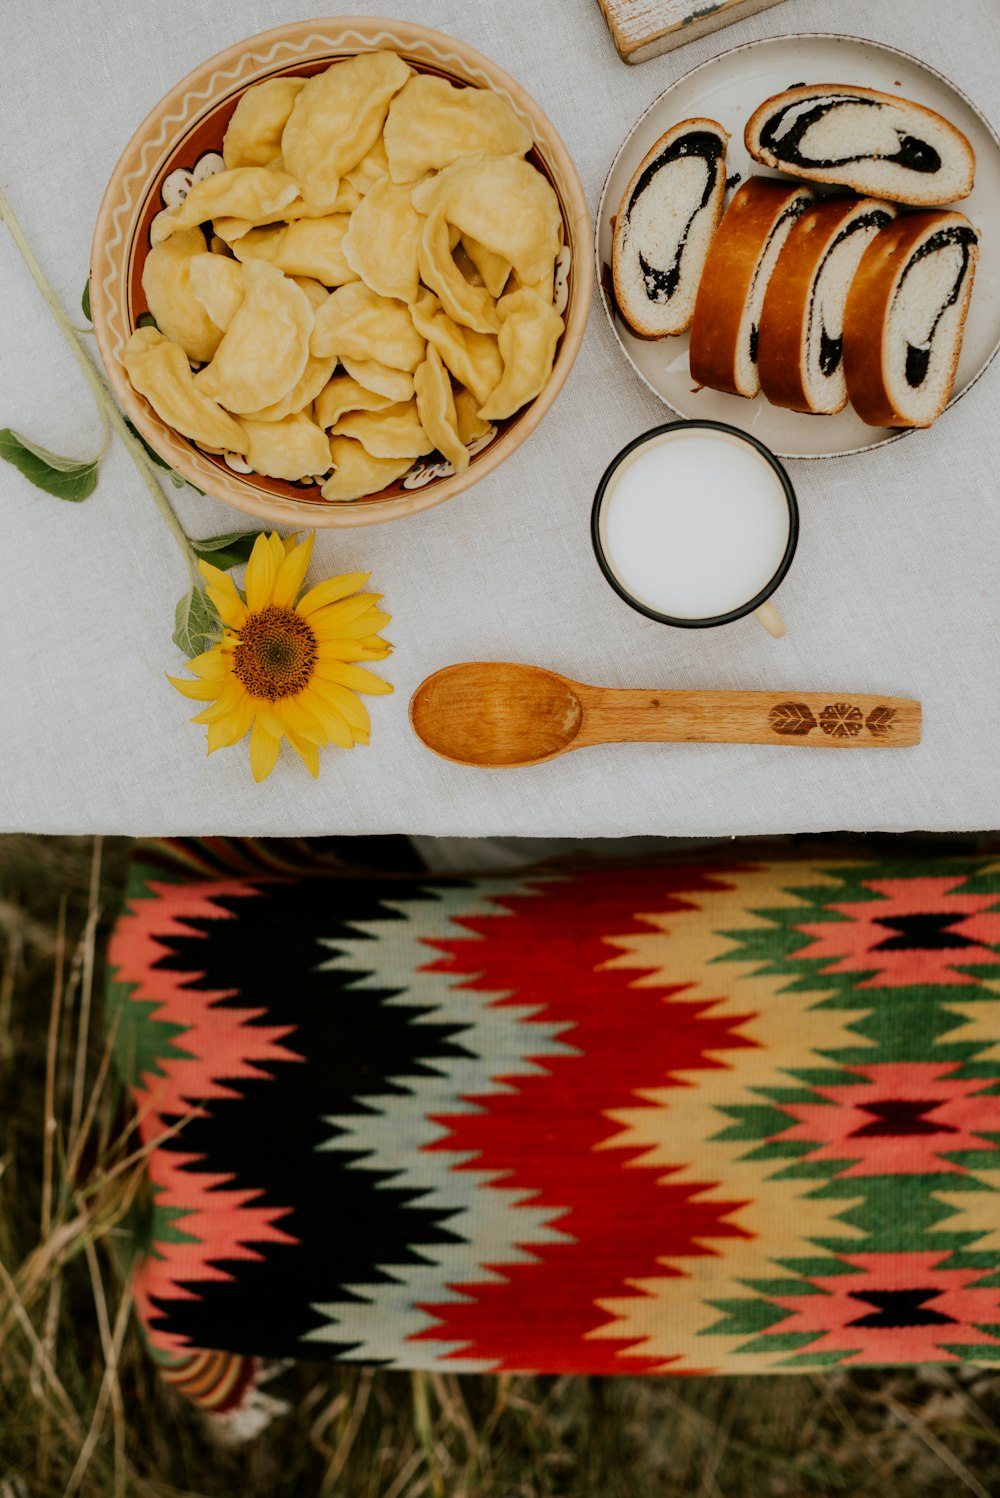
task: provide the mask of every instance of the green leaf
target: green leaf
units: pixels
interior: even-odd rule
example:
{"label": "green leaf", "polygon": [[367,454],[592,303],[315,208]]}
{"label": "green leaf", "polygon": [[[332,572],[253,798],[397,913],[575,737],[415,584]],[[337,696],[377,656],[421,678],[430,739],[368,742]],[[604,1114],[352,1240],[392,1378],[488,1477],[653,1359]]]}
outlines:
{"label": "green leaf", "polygon": [[209,538],[190,541],[196,555],[223,570],[247,563],[259,532],[232,532]]}
{"label": "green leaf", "polygon": [[193,586],[191,591],[179,600],[176,608],[173,641],[189,659],[198,655],[215,643],[220,633],[221,621],[217,611],[205,592]]}
{"label": "green leaf", "polygon": [[60,499],[72,502],[81,502],[93,492],[97,482],[99,458],[83,461],[60,456],[33,443],[10,429],[0,429],[0,457],[14,466],[35,486]]}
{"label": "green leaf", "polygon": [[[131,433],[139,442],[148,456],[155,464],[168,472],[172,483],[175,488],[184,487],[188,482],[183,476],[178,473],[149,445],[135,426],[128,418],[124,416],[124,420]],[[200,494],[204,492],[193,485],[189,485],[195,492]]]}
{"label": "green leaf", "polygon": [[81,300],[81,304],[83,313],[88,322],[92,322],[92,318],[90,296],[90,282],[88,277]]}

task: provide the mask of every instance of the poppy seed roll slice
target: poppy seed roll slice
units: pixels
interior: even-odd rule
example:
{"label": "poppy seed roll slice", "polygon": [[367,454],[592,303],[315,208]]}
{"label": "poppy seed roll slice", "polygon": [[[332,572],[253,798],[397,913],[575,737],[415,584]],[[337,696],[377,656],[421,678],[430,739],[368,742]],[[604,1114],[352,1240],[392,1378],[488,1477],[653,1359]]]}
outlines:
{"label": "poppy seed roll slice", "polygon": [[752,115],[745,128],[745,144],[752,157],[763,164],[810,181],[844,186],[864,195],[917,206],[940,205],[967,196],[973,188],[975,153],[965,136],[941,116],[916,103],[863,87],[834,84],[799,85],[767,100]]}
{"label": "poppy seed roll slice", "polygon": [[689,364],[691,375],[700,385],[751,398],[761,389],[757,364],[758,327],[767,286],[785,242],[796,220],[813,202],[813,193],[805,186],[769,178],[751,177],[735,192],[710,246],[698,291],[690,333]]}
{"label": "poppy seed roll slice", "polygon": [[701,270],[722,210],[725,187],[725,157],[728,134],[715,120],[695,118],[679,122],[662,136],[640,162],[624,194],[616,217],[612,248],[612,267],[615,295],[622,316],[636,335],[652,340],[684,331],[691,323]]}
{"label": "poppy seed roll slice", "polygon": [[869,425],[892,427],[928,427],[946,406],[952,392],[971,293],[978,250],[978,233],[964,216],[958,212],[924,211],[900,217],[881,232],[865,251],[848,295],[844,324],[844,369],[849,399],[859,417]]}
{"label": "poppy seed roll slice", "polygon": [[758,366],[763,395],[774,405],[810,413],[834,414],[844,408],[848,398],[843,369],[843,322],[846,299],[859,262],[871,240],[897,215],[894,206],[875,200],[850,197],[827,198],[803,212],[787,237],[766,291],[759,327]]}

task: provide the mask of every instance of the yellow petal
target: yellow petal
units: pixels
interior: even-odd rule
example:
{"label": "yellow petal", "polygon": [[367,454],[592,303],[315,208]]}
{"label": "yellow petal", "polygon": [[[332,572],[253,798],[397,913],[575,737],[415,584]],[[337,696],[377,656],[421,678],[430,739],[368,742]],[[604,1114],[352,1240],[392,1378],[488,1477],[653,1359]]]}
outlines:
{"label": "yellow petal", "polygon": [[[372,609],[355,619],[340,623],[336,626],[337,637],[354,639],[367,637],[374,634],[391,621],[391,615]],[[314,623],[315,615],[309,621],[321,643],[331,636],[321,627],[317,628]]]}
{"label": "yellow petal", "polygon": [[230,664],[222,653],[221,646],[216,646],[188,661],[187,668],[199,677],[207,680],[221,681],[229,674]]}
{"label": "yellow petal", "polygon": [[276,572],[280,568],[285,556],[285,549],[281,538],[276,532],[272,532],[268,537],[268,541],[275,567]]}
{"label": "yellow petal", "polygon": [[361,667],[328,660],[323,667],[323,680],[333,681],[354,691],[375,695],[389,694],[393,691],[393,686]]}
{"label": "yellow petal", "polygon": [[324,679],[317,671],[309,686],[309,693],[316,693],[339,712],[353,729],[366,733],[370,731],[370,720],[367,710],[354,693],[337,682]]}
{"label": "yellow petal", "polygon": [[205,724],[217,722],[235,709],[243,700],[250,701],[241,683],[235,677],[231,677],[224,685],[216,703],[196,716],[192,721]]}
{"label": "yellow petal", "polygon": [[299,602],[296,610],[302,617],[307,617],[319,608],[358,592],[370,578],[371,573],[352,573],[331,579],[319,584],[307,592]]}
{"label": "yellow petal", "polygon": [[262,706],[258,701],[255,705],[255,724],[259,724],[264,731],[280,740],[284,731],[284,724],[278,715],[267,706]]}
{"label": "yellow petal", "polygon": [[207,701],[213,701],[220,695],[220,688],[218,683],[207,681],[190,681],[186,679],[175,678],[168,675],[166,679],[183,695],[194,700]]}
{"label": "yellow petal", "polygon": [[311,694],[309,698],[309,710],[322,725],[329,741],[343,748],[352,748],[354,740],[350,725],[336,708],[328,704],[317,694]]}
{"label": "yellow petal", "polygon": [[377,641],[375,647],[371,647],[367,640],[335,639],[323,642],[318,651],[318,660],[323,662],[336,661],[350,662],[362,660],[371,661],[383,660],[390,652],[390,648]]}
{"label": "yellow petal", "polygon": [[326,606],[313,612],[309,617],[309,624],[320,638],[335,631],[338,624],[352,621],[363,616],[369,612],[377,612],[377,599],[382,596],[364,593]]}
{"label": "yellow petal", "polygon": [[280,738],[269,733],[262,726],[258,717],[252,731],[249,749],[251,769],[255,782],[262,782],[272,771],[277,760],[280,746]]}
{"label": "yellow petal", "polygon": [[289,536],[284,538],[282,543],[284,552],[286,556],[292,552],[298,544],[298,539],[301,532],[294,532]]}
{"label": "yellow petal", "polygon": [[276,571],[274,556],[267,535],[262,532],[257,536],[246,570],[244,585],[248,609],[252,612],[258,612],[270,604]]}
{"label": "yellow petal", "polygon": [[299,755],[314,778],[318,778],[319,772],[319,755],[317,746],[310,741],[302,738],[290,731],[287,731],[287,739],[291,746]]}
{"label": "yellow petal", "polygon": [[314,536],[310,535],[304,542],[286,555],[277,571],[273,595],[273,600],[276,605],[290,607],[293,603],[304,580],[313,549]]}
{"label": "yellow petal", "polygon": [[303,704],[300,699],[289,697],[276,704],[276,710],[287,730],[290,729],[296,734],[321,746],[327,742],[327,735],[321,723]]}
{"label": "yellow petal", "polygon": [[242,739],[250,726],[253,716],[253,705],[250,698],[244,694],[242,702],[223,719],[209,724],[207,737],[209,755],[220,748],[228,747]]}
{"label": "yellow petal", "polygon": [[228,587],[209,585],[205,590],[215,606],[224,624],[236,630],[240,629],[246,621],[248,611],[238,594],[231,578],[225,577]]}

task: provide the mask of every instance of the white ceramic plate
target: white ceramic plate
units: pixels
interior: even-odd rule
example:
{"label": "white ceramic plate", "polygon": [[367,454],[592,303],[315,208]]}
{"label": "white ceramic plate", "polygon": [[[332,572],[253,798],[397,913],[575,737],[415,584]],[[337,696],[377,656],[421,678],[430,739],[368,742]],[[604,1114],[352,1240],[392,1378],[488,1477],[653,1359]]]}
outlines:
{"label": "white ceramic plate", "polygon": [[[1000,346],[1000,139],[991,125],[955,86],[927,65],[893,48],[867,40],[822,33],[767,38],[720,54],[686,74],[654,101],[627,136],[611,167],[598,209],[596,243],[598,276],[603,288],[611,261],[612,219],[639,161],[670,126],[693,115],[717,119],[730,133],[726,164],[726,177],[781,176],[752,161],[743,144],[744,126],[755,108],[770,96],[798,83],[851,83],[916,101],[945,116],[969,138],[977,159],[974,193],[956,205],[981,232],[980,256],[951,404],[981,375]],[[655,341],[639,340],[614,313],[603,290],[604,307],[620,345],[637,372],[670,409],[682,417],[725,421],[747,430],[782,457],[838,456],[863,451],[908,434],[904,431],[865,426],[849,407],[834,417],[796,413],[769,405],[760,395],[753,401],[693,385],[688,366],[688,334]]]}

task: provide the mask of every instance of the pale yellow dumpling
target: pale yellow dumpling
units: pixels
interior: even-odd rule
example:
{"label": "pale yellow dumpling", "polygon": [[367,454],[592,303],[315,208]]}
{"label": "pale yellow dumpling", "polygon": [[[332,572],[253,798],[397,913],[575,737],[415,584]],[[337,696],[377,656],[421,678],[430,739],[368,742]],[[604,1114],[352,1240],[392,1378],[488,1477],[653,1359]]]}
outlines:
{"label": "pale yellow dumpling", "polygon": [[281,136],[297,95],[305,85],[305,78],[289,77],[266,80],[249,88],[238,103],[224,137],[222,154],[227,168],[247,166],[267,166],[281,155]]}
{"label": "pale yellow dumpling", "polygon": [[346,437],[333,437],[329,444],[335,472],[323,485],[321,491],[323,498],[332,501],[351,500],[378,492],[405,474],[412,465],[411,459],[381,459],[371,456],[359,442]]}
{"label": "pale yellow dumpling", "polygon": [[299,183],[286,173],[262,167],[245,167],[213,174],[194,184],[180,204],[157,215],[151,226],[151,238],[154,245],[175,233],[224,216],[235,216],[257,222],[271,214],[278,213],[299,196]]}
{"label": "pale yellow dumpling", "polygon": [[490,295],[496,299],[502,295],[511,273],[510,263],[468,235],[462,235],[462,245],[479,274]]}
{"label": "pale yellow dumpling", "polygon": [[326,429],[332,428],[345,412],[367,410],[380,411],[394,404],[393,400],[364,387],[349,375],[340,375],[331,379],[315,399],[313,416],[317,424]]}
{"label": "pale yellow dumpling", "polygon": [[415,328],[406,304],[394,299],[382,298],[359,280],[337,289],[316,313],[310,351],[318,357],[333,355],[339,358],[374,359],[391,367],[412,372],[423,359],[425,342]]}
{"label": "pale yellow dumpling", "polygon": [[374,359],[356,359],[344,354],[340,360],[346,372],[363,387],[386,398],[389,403],[407,401],[414,396],[412,374],[405,371],[391,368]]}
{"label": "pale yellow dumpling", "polygon": [[216,258],[207,254],[204,236],[199,229],[193,228],[176,234],[152,248],[143,267],[142,284],[150,311],[160,330],[167,339],[180,345],[191,360],[202,363],[212,358],[221,340],[223,330],[211,318],[191,287],[191,264],[195,258]]}
{"label": "pale yellow dumpling", "polygon": [[361,196],[366,195],[376,183],[387,178],[389,174],[388,160],[381,134],[371,148],[355,167],[345,173],[344,181],[341,185],[342,191],[345,183],[355,188]]}
{"label": "pale yellow dumpling", "polygon": [[423,221],[424,226],[417,257],[423,284],[437,295],[446,313],[455,321],[480,333],[499,332],[500,322],[493,299],[485,287],[473,285],[467,281],[453,259],[449,245],[449,227],[440,208]]}
{"label": "pale yellow dumpling", "polygon": [[311,203],[329,202],[336,195],[341,178],[361,161],[381,135],[391,97],[404,85],[412,70],[397,54],[387,51],[360,54],[341,61],[309,79],[296,99],[281,140],[282,153],[287,170],[302,184],[302,198]]}
{"label": "pale yellow dumpling", "polygon": [[303,291],[314,310],[325,303],[329,294],[328,288],[315,279],[297,275],[292,277],[296,285]]}
{"label": "pale yellow dumpling", "polygon": [[439,208],[448,222],[510,263],[523,284],[539,282],[550,270],[561,247],[562,221],[558,200],[547,180],[529,163],[515,156],[474,157],[458,161],[412,191],[412,199],[417,211],[429,215]]}
{"label": "pale yellow dumpling", "polygon": [[557,343],[564,329],[563,318],[533,290],[524,289],[505,295],[496,305],[503,324],[499,336],[499,348],[504,364],[503,378],[479,411],[484,420],[496,421],[513,414],[541,391],[552,369]]}
{"label": "pale yellow dumpling", "polygon": [[453,466],[458,474],[468,467],[470,458],[458,432],[456,408],[449,375],[434,345],[429,345],[427,358],[418,368],[414,376],[417,408],[421,424],[434,446]]}
{"label": "pale yellow dumpling", "polygon": [[384,140],[392,180],[399,183],[412,183],[425,172],[439,170],[461,157],[479,153],[524,155],[533,145],[531,132],[517,117],[508,103],[488,89],[459,86],[429,74],[413,76],[392,102],[385,125]]}
{"label": "pale yellow dumpling", "polygon": [[331,379],[336,361],[331,358],[319,359],[310,356],[301,377],[287,394],[280,400],[265,408],[247,414],[247,418],[262,422],[278,422],[291,414],[302,411],[309,407]]}
{"label": "pale yellow dumpling", "polygon": [[332,465],[329,441],[324,431],[302,411],[275,421],[262,421],[244,417],[239,421],[248,438],[247,460],[253,470],[264,475],[290,481],[321,475],[328,472]]}
{"label": "pale yellow dumpling", "polygon": [[357,276],[343,254],[343,241],[351,220],[347,214],[319,218],[301,219],[287,224],[256,228],[233,242],[234,253],[238,260],[263,259],[289,275],[313,278],[326,286],[337,286],[356,280]]}
{"label": "pale yellow dumpling", "polygon": [[413,323],[421,334],[438,349],[444,363],[458,382],[472,391],[479,405],[484,403],[503,376],[503,363],[497,336],[475,332],[456,323],[443,311],[436,297],[427,292],[411,309]]}
{"label": "pale yellow dumpling", "polygon": [[[244,283],[242,266],[234,259],[214,253],[203,253],[193,257],[189,266],[189,280],[191,293],[202,306],[214,325],[223,333],[227,330],[244,299]],[[168,245],[181,236],[177,235],[164,243]]]}
{"label": "pale yellow dumpling", "polygon": [[435,444],[421,424],[416,399],[408,402],[391,405],[377,411],[352,411],[341,417],[333,426],[333,435],[350,437],[361,442],[371,456],[381,458],[399,458],[408,457],[411,461],[434,450]]}
{"label": "pale yellow dumpling", "polygon": [[216,219],[213,226],[217,234],[230,246],[256,227],[266,227],[274,224],[295,222],[301,219],[325,218],[336,214],[352,212],[361,200],[361,196],[355,188],[345,181],[332,201],[326,204],[309,204],[297,196],[280,210],[256,219],[223,216]]}
{"label": "pale yellow dumpling", "polygon": [[126,344],[121,357],[122,364],[134,389],[148,400],[162,420],[185,436],[213,450],[246,453],[249,440],[238,424],[213,400],[196,388],[187,355],[179,345],[168,340],[154,327],[136,329]]}
{"label": "pale yellow dumpling", "polygon": [[351,215],[343,244],[343,253],[348,263],[366,285],[382,296],[397,298],[408,303],[415,301],[419,293],[419,248],[425,220],[412,206],[409,188],[394,185],[387,178],[374,184]]}
{"label": "pale yellow dumpling", "polygon": [[464,445],[472,444],[491,430],[491,424],[480,417],[478,409],[480,404],[470,390],[462,386],[458,386],[453,393],[456,411],[456,421],[459,438]]}
{"label": "pale yellow dumpling", "polygon": [[251,260],[243,264],[245,298],[226,332],[213,361],[198,373],[197,382],[202,391],[236,413],[253,412],[281,400],[302,376],[308,359],[314,312],[305,294],[288,278],[267,262]]}

